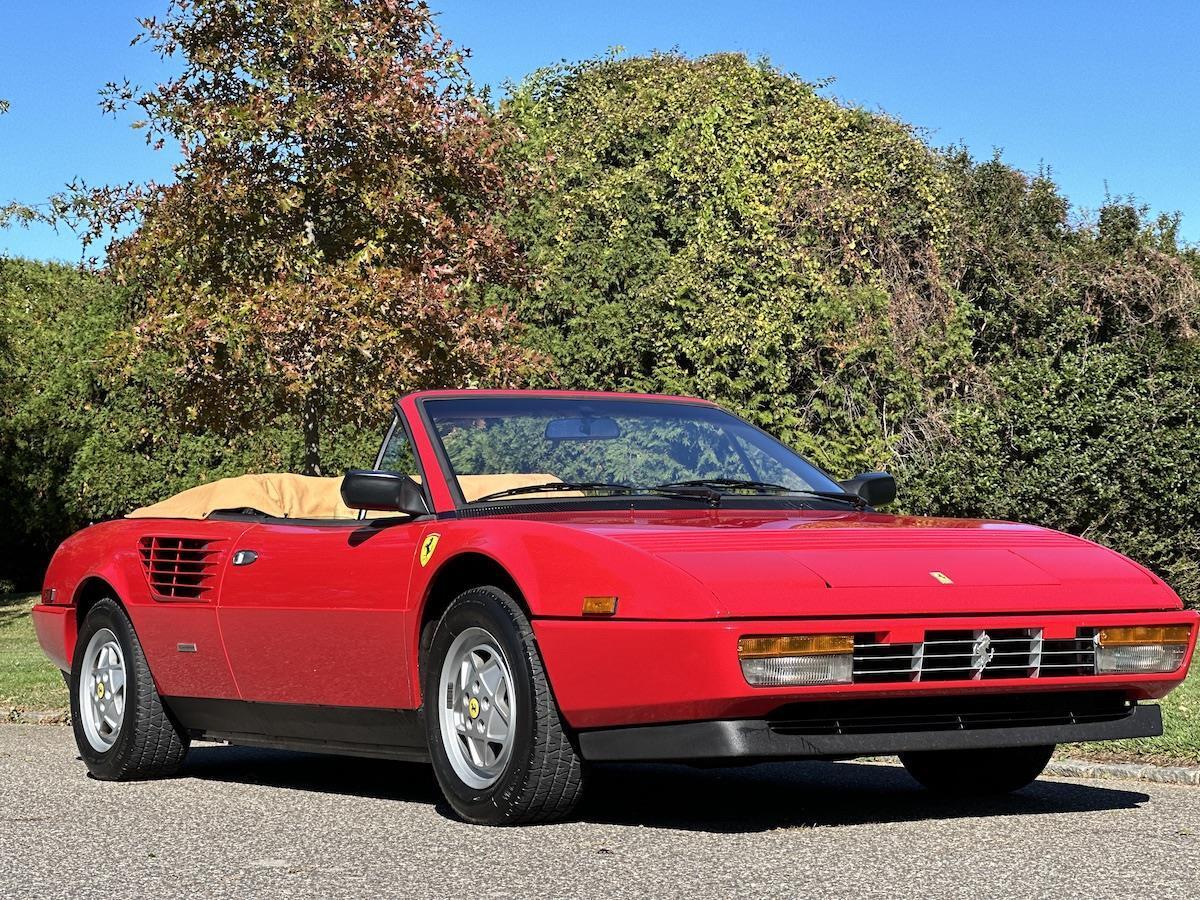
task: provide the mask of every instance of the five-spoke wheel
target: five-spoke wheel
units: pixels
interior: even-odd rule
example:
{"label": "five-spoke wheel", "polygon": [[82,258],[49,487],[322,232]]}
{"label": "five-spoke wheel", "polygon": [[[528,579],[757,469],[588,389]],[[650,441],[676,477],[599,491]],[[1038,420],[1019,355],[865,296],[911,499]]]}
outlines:
{"label": "five-spoke wheel", "polygon": [[95,632],[88,643],[83,655],[83,668],[79,682],[81,723],[84,734],[91,746],[98,752],[106,752],[113,746],[121,730],[126,702],[126,674],[124,658],[119,641],[112,630],[106,627]]}
{"label": "five-spoke wheel", "polygon": [[128,615],[116,599],[104,598],[92,605],[80,625],[70,675],[72,722],[78,749],[92,776],[105,780],[125,780],[157,777],[174,773],[183,762],[189,743],[188,736],[171,718],[160,699],[140,644]]}
{"label": "five-spoke wheel", "polygon": [[465,591],[452,601],[432,630],[422,661],[425,724],[435,774],[450,805],[465,820],[481,824],[517,824],[558,819],[567,815],[581,796],[584,775],[583,762],[553,698],[529,621],[519,605],[507,592],[495,587],[478,587]]}
{"label": "five-spoke wheel", "polygon": [[480,628],[472,627],[458,634],[449,648],[442,666],[440,694],[448,700],[439,706],[443,740],[452,766],[464,783],[476,788],[487,788],[500,777],[512,753],[513,741],[514,696],[511,689],[512,677],[503,653],[492,635]]}

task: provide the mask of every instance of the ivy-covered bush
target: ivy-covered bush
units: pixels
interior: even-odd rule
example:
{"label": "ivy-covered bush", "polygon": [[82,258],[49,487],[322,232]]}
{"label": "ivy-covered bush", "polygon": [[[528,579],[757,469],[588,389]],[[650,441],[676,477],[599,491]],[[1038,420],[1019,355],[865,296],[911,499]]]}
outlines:
{"label": "ivy-covered bush", "polygon": [[970,362],[962,308],[938,268],[950,229],[953,189],[944,161],[899,123],[826,100],[810,85],[732,54],[693,60],[667,55],[553,68],[535,73],[506,100],[501,111],[527,137],[512,148],[514,166],[535,168],[542,188],[510,222],[510,231],[524,247],[538,278],[535,290],[510,294],[531,345],[555,360],[542,382],[580,388],[652,390],[701,395],[728,405],[796,444],[820,464],[839,471],[868,469],[889,462],[905,425],[928,407],[928,393]]}
{"label": "ivy-covered bush", "polygon": [[535,271],[535,290],[510,295],[531,346],[553,358],[543,383],[572,387],[682,392],[717,399],[781,436],[839,477],[886,466],[899,474],[902,507],[913,512],[986,516],[1039,522],[1094,538],[1151,564],[1195,604],[1200,598],[1200,416],[1196,413],[1200,263],[1194,251],[1178,249],[1171,220],[1148,223],[1140,211],[1120,202],[1104,208],[1096,224],[1070,222],[1067,201],[1047,177],[1029,177],[994,159],[978,163],[960,149],[934,150],[903,124],[828,100],[816,87],[735,54],[691,59],[671,54],[635,59],[605,59],[541,70],[511,91],[500,112],[526,136],[510,148],[511,165],[535,169],[541,188],[509,222]]}
{"label": "ivy-covered bush", "polygon": [[898,449],[896,465],[912,507],[926,512],[1030,520],[1090,537],[1145,562],[1170,581],[1192,605],[1200,605],[1200,341],[1196,340],[1200,311],[1200,256],[1177,247],[1173,220],[1147,223],[1139,211],[1124,203],[1106,206],[1094,227],[1068,226],[1065,202],[1044,177],[1030,180],[995,160],[977,166],[960,153],[949,156],[959,194],[960,250],[952,270],[970,307],[972,358],[979,373]]}

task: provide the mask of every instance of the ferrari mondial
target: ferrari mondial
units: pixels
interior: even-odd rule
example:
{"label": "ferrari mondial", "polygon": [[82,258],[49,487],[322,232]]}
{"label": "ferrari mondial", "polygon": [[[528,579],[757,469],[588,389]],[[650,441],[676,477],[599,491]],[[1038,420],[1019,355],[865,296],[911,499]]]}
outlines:
{"label": "ferrari mondial", "polygon": [[882,472],[838,482],[759,429],[706,401],[676,397],[558,392],[437,391],[401,398],[373,468],[331,479],[265,474],[216,481],[76,533],[54,555],[34,617],[41,645],[69,678],[74,732],[82,759],[96,779],[123,780],[169,775],[179,769],[193,740],[431,762],[449,804],[468,822],[507,825],[567,816],[584,791],[589,763],[659,761],[705,764],[895,754],[926,788],[957,796],[1017,790],[1038,777],[1059,742],[1159,735],[1158,699],[1183,680],[1195,644],[1198,619],[1155,574],[1110,550],[1071,535],[1022,524],[886,515],[896,483]]}

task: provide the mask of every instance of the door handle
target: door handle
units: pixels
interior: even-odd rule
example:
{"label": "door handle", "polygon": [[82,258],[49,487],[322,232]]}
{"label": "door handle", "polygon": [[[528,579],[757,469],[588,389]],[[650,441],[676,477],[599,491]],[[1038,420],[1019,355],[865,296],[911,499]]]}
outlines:
{"label": "door handle", "polygon": [[235,552],[233,556],[232,562],[234,566],[243,566],[250,565],[258,559],[258,555],[256,551],[252,550],[243,549]]}

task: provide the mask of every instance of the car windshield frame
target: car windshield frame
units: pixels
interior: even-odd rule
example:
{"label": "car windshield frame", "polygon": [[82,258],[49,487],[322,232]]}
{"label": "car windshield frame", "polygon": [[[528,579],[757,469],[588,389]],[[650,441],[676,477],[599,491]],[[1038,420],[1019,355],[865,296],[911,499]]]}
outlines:
{"label": "car windshield frame", "polygon": [[[456,510],[486,508],[499,510],[511,505],[569,504],[583,508],[643,507],[675,509],[702,508],[695,497],[680,492],[599,494],[564,498],[561,493],[523,494],[509,498],[467,500],[437,424],[436,404],[477,405],[490,403],[536,402],[601,407],[606,405],[639,404],[675,407],[691,407],[716,417],[727,417],[731,425],[740,426],[758,438],[753,445],[761,452],[763,442],[798,462],[806,480],[809,473],[828,483],[812,485],[817,492],[828,491],[854,499],[831,475],[766,431],[723,407],[698,399],[625,394],[547,393],[530,392],[463,394],[433,394],[416,398],[415,407]],[[820,508],[846,508],[835,500],[797,490],[786,492],[721,493],[721,506],[783,509],[795,509],[797,501]]]}

